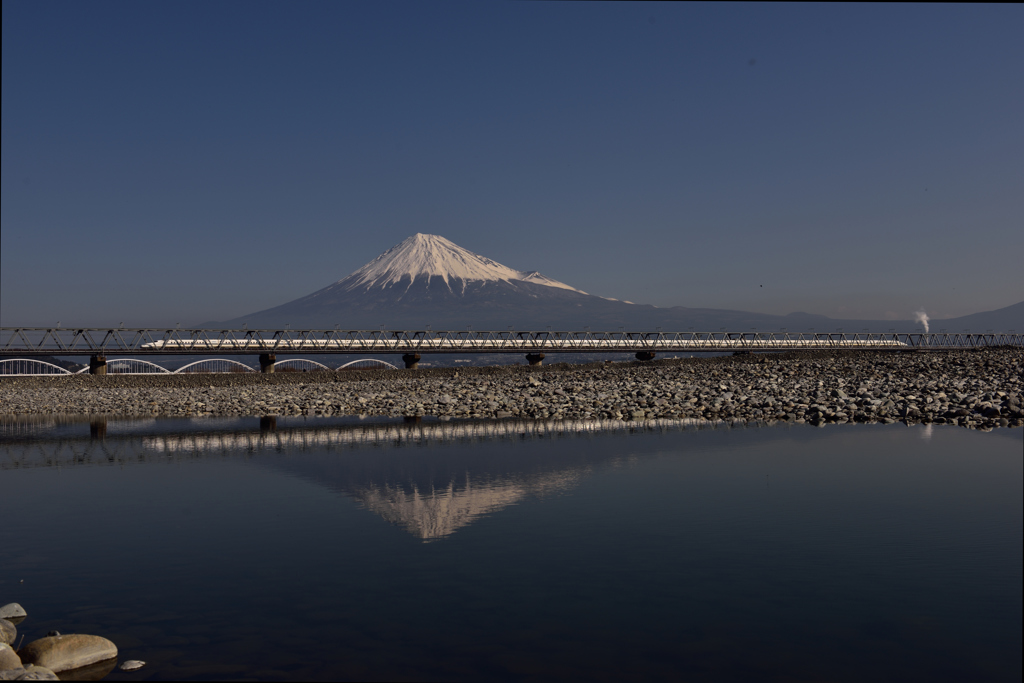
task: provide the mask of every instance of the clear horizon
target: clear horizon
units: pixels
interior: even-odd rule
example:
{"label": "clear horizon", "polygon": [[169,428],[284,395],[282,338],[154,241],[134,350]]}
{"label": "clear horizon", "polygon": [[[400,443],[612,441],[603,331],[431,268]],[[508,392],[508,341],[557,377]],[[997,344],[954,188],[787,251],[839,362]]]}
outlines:
{"label": "clear horizon", "polygon": [[800,311],[850,319],[911,319],[918,309],[938,319],[997,309],[1023,301],[1024,93],[1016,84],[1024,81],[1024,8],[1018,5],[932,5],[417,3],[283,5],[268,3],[95,4],[6,2],[3,6],[2,203],[0,210],[0,319],[6,325],[191,323],[236,317],[290,301],[338,281],[415,232],[432,233],[516,270],[534,271],[592,294],[645,304],[731,309],[776,315]]}

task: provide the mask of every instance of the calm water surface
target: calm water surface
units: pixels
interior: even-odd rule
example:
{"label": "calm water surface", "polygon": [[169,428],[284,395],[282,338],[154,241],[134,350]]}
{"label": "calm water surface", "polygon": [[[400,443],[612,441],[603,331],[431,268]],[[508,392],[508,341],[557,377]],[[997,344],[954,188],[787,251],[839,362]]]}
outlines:
{"label": "calm water surface", "polygon": [[252,420],[0,424],[0,603],[18,601],[30,612],[19,628],[29,641],[52,630],[101,634],[118,644],[122,659],[145,659],[148,667],[130,674],[114,670],[109,679],[298,679],[509,680],[571,678],[619,680],[626,676],[679,680],[1021,680],[1023,430],[970,431],[953,427],[869,426],[653,429],[608,432],[524,423],[400,423],[278,418],[277,422]]}

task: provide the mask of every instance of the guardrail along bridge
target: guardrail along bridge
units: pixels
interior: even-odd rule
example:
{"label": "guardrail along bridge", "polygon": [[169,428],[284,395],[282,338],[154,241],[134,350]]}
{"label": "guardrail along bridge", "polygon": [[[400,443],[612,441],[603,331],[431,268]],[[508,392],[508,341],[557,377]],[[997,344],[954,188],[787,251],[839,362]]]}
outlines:
{"label": "guardrail along bridge", "polygon": [[406,368],[415,369],[422,354],[523,353],[531,365],[540,365],[547,353],[633,353],[638,360],[651,360],[659,353],[682,352],[742,352],[812,350],[948,350],[1003,346],[1024,347],[1024,333],[853,333],[725,332],[637,332],[547,331],[315,330],[232,330],[144,328],[22,328],[0,327],[0,358],[30,358],[44,356],[89,356],[91,374],[106,374],[107,358],[121,356],[216,355],[259,355],[261,372],[273,372],[278,354],[402,354]]}

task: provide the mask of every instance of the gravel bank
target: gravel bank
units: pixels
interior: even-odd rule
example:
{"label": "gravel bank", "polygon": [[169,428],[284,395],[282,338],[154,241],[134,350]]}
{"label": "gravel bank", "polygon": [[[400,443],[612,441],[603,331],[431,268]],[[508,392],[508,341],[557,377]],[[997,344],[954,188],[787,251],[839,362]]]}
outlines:
{"label": "gravel bank", "polygon": [[1,378],[0,383],[0,415],[65,413],[134,416],[389,415],[428,415],[444,417],[586,418],[636,420],[659,418],[696,418],[746,420],[785,420],[799,423],[894,422],[950,423],[979,429],[1024,425],[1024,351],[1015,348],[933,353],[909,352],[804,352],[614,364],[486,367],[398,371],[382,370],[335,373],[228,374],[210,375]]}

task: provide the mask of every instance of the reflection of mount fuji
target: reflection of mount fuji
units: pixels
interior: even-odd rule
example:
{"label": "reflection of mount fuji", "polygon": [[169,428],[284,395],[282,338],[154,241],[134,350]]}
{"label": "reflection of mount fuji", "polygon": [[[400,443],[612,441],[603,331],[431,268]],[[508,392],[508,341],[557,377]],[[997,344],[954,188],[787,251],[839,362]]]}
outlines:
{"label": "reflection of mount fuji", "polygon": [[288,455],[282,458],[259,458],[256,462],[331,489],[359,502],[363,507],[424,541],[443,538],[483,517],[530,498],[554,495],[572,489],[598,465],[621,459],[620,447],[601,435],[630,432],[634,445],[639,434],[710,427],[703,420],[651,420],[633,424],[615,420],[511,420],[398,423],[394,421],[309,428],[300,418],[295,429],[270,417],[274,426],[261,432],[193,433],[147,438],[147,447],[158,452],[183,453],[237,451],[274,451]]}
{"label": "reflection of mount fuji", "polygon": [[556,494],[574,488],[597,462],[615,459],[614,450],[603,457],[583,439],[557,440],[546,439],[526,442],[499,442],[388,449],[362,449],[343,452],[305,452],[302,457],[262,461],[267,465],[327,487],[356,500],[368,510],[426,542],[443,538],[483,517],[530,498]]}
{"label": "reflection of mount fuji", "polygon": [[573,488],[586,472],[580,469],[570,469],[513,481],[474,481],[469,471],[462,482],[449,481],[447,488],[420,491],[415,485],[405,487],[397,485],[370,486],[348,490],[349,494],[358,500],[368,509],[425,541],[443,538],[481,517],[500,510],[531,496],[541,496]]}
{"label": "reflection of mount fuji", "polygon": [[[300,418],[231,419],[173,420],[69,420],[50,418],[0,422],[0,470],[31,467],[120,466],[242,456],[254,464],[285,472],[337,492],[424,541],[443,538],[484,517],[528,499],[568,492],[597,468],[633,460],[636,454],[664,448],[663,433],[733,430],[728,424],[691,420],[654,420],[632,423],[610,420],[507,420],[404,423],[391,420],[363,423],[348,418],[307,420]],[[758,443],[786,437],[786,430],[757,430]]]}

